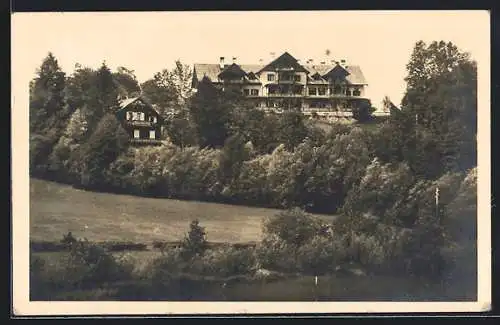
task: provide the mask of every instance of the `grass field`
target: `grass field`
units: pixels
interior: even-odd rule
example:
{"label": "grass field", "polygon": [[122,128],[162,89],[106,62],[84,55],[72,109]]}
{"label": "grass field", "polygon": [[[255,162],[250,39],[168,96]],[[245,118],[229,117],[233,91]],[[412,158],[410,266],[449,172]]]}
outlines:
{"label": "grass field", "polygon": [[[59,241],[69,230],[78,238],[85,237],[92,241],[128,241],[150,243],[155,240],[172,241],[181,239],[188,230],[190,221],[197,218],[206,229],[208,240],[216,242],[239,242],[260,241],[262,233],[262,223],[265,218],[278,214],[279,210],[180,200],[146,198],[124,195],[91,192],[75,189],[70,186],[36,179],[30,179],[30,240]],[[334,217],[320,216],[331,221]]]}

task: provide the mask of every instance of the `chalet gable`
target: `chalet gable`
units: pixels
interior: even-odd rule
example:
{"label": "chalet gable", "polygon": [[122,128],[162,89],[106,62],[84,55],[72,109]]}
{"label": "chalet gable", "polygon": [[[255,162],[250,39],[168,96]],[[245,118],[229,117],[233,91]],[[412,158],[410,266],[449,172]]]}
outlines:
{"label": "chalet gable", "polygon": [[343,80],[350,74],[347,70],[340,65],[338,64],[337,63],[334,67],[323,76],[326,79],[330,79],[334,80],[338,79]]}
{"label": "chalet gable", "polygon": [[142,117],[147,117],[148,120],[153,119],[159,123],[163,120],[160,114],[147,99],[143,95],[138,97],[125,99],[120,103],[119,108],[116,114],[121,120],[140,119],[145,119]]}
{"label": "chalet gable", "polygon": [[224,69],[218,76],[218,78],[222,80],[233,79],[240,79],[246,77],[247,77],[247,73],[238,65],[234,63]]}
{"label": "chalet gable", "polygon": [[267,65],[263,67],[260,71],[258,71],[259,74],[264,71],[290,70],[298,72],[302,72],[309,73],[309,71],[299,64],[297,60],[291,55],[287,52],[286,52],[280,56]]}

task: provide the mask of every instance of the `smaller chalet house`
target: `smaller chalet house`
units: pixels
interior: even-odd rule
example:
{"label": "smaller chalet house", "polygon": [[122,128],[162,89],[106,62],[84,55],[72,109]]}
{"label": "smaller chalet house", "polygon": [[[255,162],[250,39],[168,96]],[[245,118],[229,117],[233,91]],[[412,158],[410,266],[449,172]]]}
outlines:
{"label": "smaller chalet house", "polygon": [[125,99],[120,103],[119,108],[116,113],[117,118],[122,124],[124,128],[128,133],[133,144],[156,145],[161,145],[161,139],[163,119],[155,108],[142,96]]}

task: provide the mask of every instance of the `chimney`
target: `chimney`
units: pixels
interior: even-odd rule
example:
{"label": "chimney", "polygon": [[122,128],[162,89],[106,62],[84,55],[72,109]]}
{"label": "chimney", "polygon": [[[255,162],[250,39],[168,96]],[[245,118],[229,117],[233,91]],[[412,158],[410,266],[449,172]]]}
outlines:
{"label": "chimney", "polygon": [[233,63],[236,63],[237,58],[235,57],[232,58]]}
{"label": "chimney", "polygon": [[224,67],[224,57],[220,57],[220,68],[223,69]]}
{"label": "chimney", "polygon": [[345,65],[346,61],[345,59],[341,59],[340,61],[342,65]]}

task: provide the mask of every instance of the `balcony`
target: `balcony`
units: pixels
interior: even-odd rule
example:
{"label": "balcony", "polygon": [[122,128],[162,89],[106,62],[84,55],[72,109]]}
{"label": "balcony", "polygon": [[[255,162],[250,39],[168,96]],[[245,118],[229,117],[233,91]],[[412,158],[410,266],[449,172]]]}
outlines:
{"label": "balcony", "polygon": [[126,123],[132,126],[149,127],[150,127],[156,124],[156,123],[148,121],[134,120],[127,120]]}
{"label": "balcony", "polygon": [[301,93],[299,94],[289,93],[268,93],[267,97],[276,97],[299,98],[303,97],[305,96]]}
{"label": "balcony", "polygon": [[131,140],[130,138],[130,143],[136,145],[158,145],[156,146],[162,145],[162,141],[161,140],[153,139],[140,139],[132,138]]}

